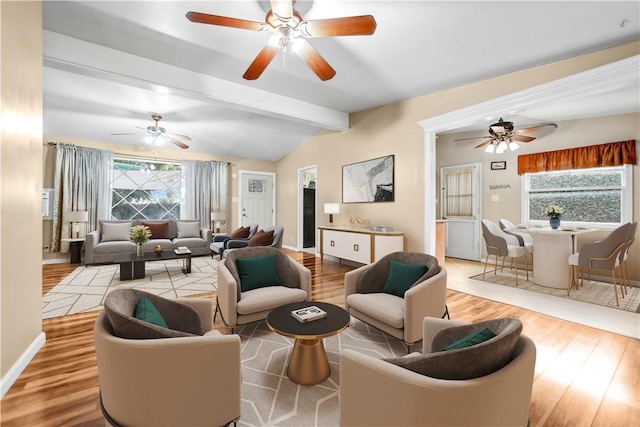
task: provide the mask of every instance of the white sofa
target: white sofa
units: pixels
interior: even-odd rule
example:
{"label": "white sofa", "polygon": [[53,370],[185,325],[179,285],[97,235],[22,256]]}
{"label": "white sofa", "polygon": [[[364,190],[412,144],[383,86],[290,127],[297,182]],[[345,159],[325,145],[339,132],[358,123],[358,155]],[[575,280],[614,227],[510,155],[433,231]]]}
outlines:
{"label": "white sofa", "polygon": [[164,222],[168,222],[168,231],[166,236],[151,236],[150,240],[143,244],[144,251],[153,251],[157,245],[161,245],[164,250],[171,250],[180,246],[187,246],[191,251],[193,256],[208,255],[210,251],[209,247],[212,240],[212,233],[210,229],[200,227],[200,220],[100,220],[98,230],[87,233],[85,241],[85,264],[96,264],[113,262],[116,256],[122,253],[136,253],[136,245],[129,240],[128,233],[131,226],[139,225],[143,222],[154,225],[158,225]]}

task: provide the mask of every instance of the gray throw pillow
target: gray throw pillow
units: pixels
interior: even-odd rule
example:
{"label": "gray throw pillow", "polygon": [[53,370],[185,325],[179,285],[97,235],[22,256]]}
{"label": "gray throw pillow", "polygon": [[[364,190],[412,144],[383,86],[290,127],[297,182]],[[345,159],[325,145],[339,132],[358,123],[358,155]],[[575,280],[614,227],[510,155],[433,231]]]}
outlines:
{"label": "gray throw pillow", "polygon": [[116,223],[103,222],[101,225],[102,236],[101,237],[101,241],[129,241],[129,233],[132,226],[132,222]]}
{"label": "gray throw pillow", "polygon": [[[440,331],[435,335],[432,345],[432,353],[406,357],[385,359],[386,361],[424,375],[434,378],[450,380],[464,380],[481,377],[495,372],[508,364],[512,359],[512,354],[522,330],[522,325],[519,319],[506,318],[447,328]],[[474,332],[480,331],[485,328],[490,329],[497,336],[474,346],[454,350],[442,351],[448,345]]]}
{"label": "gray throw pillow", "polygon": [[178,235],[177,238],[183,238],[200,237],[200,223],[195,221],[191,222],[180,221],[176,222]]}

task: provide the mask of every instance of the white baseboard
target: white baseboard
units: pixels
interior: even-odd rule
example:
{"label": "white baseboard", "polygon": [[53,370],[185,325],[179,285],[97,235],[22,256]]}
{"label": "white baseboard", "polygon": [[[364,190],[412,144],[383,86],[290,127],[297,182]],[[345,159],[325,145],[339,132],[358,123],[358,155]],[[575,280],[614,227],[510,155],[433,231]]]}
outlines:
{"label": "white baseboard", "polygon": [[46,333],[41,332],[10,369],[7,374],[0,379],[0,399],[2,399],[17,379],[42,347],[46,341]]}

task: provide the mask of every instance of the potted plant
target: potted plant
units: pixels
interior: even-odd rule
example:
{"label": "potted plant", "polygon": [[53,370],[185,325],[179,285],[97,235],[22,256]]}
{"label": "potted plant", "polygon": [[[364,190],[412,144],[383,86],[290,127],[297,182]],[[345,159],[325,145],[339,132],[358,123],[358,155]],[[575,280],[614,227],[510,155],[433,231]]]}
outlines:
{"label": "potted plant", "polygon": [[560,224],[560,218],[564,211],[562,207],[555,205],[550,205],[546,208],[546,212],[549,217],[549,222],[552,229],[557,229]]}
{"label": "potted plant", "polygon": [[147,242],[150,238],[152,234],[150,230],[147,226],[141,225],[136,225],[131,227],[129,234],[129,237],[132,242],[136,244],[137,248],[137,256],[143,256],[143,243]]}

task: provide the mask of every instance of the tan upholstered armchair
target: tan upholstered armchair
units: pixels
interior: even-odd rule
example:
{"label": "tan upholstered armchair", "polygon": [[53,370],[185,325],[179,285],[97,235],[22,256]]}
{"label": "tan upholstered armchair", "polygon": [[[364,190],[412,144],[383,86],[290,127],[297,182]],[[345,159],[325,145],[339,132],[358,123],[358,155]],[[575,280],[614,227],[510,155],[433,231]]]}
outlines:
{"label": "tan upholstered armchair", "polygon": [[[230,328],[265,319],[272,309],[288,303],[310,300],[311,294],[311,271],[292,259],[281,250],[271,247],[256,246],[237,249],[228,252],[225,258],[218,265],[218,289],[216,313],[220,313],[224,324]],[[275,256],[277,271],[281,284],[270,283],[251,290],[243,290],[243,285],[240,277],[237,260],[254,260],[271,255]]]}
{"label": "tan upholstered armchair", "polygon": [[[118,325],[116,330],[126,329],[125,334],[140,337],[136,339],[118,337],[105,309],[99,315],[94,327],[94,338],[99,376],[102,411],[110,425],[143,426],[183,426],[224,425],[240,418],[240,393],[241,381],[240,358],[240,338],[236,335],[223,335],[212,329],[213,319],[213,304],[209,299],[183,298],[176,300],[168,300],[152,295],[150,299],[166,320],[169,327],[185,326],[189,332],[179,332],[131,319],[138,297],[151,295],[134,289],[112,290],[107,299],[115,292],[128,295],[119,295],[110,302],[118,305],[111,314]],[[177,336],[169,338],[140,338],[146,333],[155,336]],[[183,322],[184,317],[192,317],[189,321]],[[181,305],[175,310],[175,304]]]}
{"label": "tan upholstered armchair", "polygon": [[[349,426],[527,426],[528,422],[536,355],[536,349],[533,341],[521,333],[515,340],[515,347],[508,357],[507,364],[491,373],[470,379],[443,379],[418,373],[402,366],[348,349],[343,351],[340,358],[340,425]],[[446,328],[466,323],[426,317],[424,321],[423,354],[435,355],[439,348],[432,350],[432,345],[438,337],[438,333]],[[463,352],[467,349],[438,352],[441,363],[432,364],[430,368],[446,367],[442,360],[445,353]],[[459,362],[460,355],[452,354],[454,367],[468,368]],[[422,358],[411,354],[406,359]]]}
{"label": "tan upholstered armchair", "polygon": [[[447,272],[443,267],[438,265],[436,258],[427,254],[407,252],[395,252],[384,257],[374,263],[359,268],[345,274],[345,309],[353,316],[403,341],[410,346],[422,339],[422,321],[425,316],[441,318],[449,315],[446,304]],[[427,266],[427,273],[421,277],[405,292],[403,297],[383,292],[390,273],[390,265],[392,261]]]}

